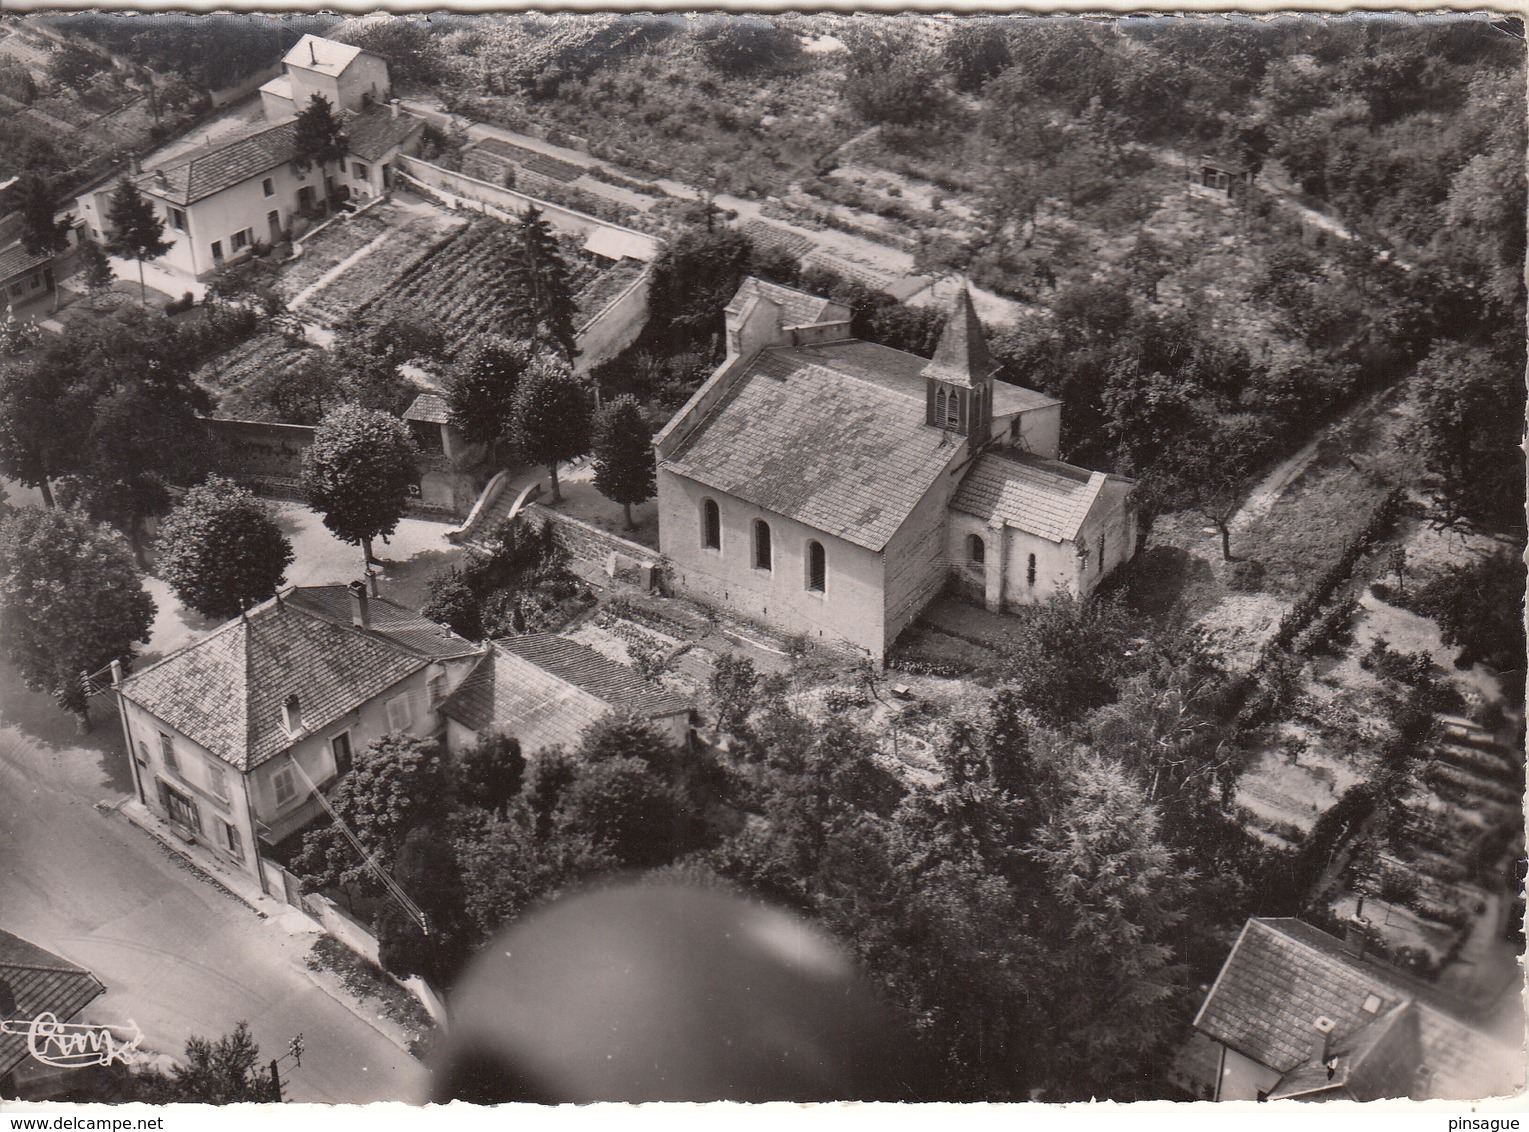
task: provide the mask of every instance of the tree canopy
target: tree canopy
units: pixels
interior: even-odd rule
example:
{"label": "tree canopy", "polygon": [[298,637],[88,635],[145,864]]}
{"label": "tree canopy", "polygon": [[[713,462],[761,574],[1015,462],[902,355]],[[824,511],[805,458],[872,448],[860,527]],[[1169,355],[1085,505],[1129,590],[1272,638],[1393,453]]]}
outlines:
{"label": "tree canopy", "polygon": [[283,581],[284,569],[293,562],[291,542],[280,531],[269,506],[229,479],[213,476],[191,489],[162,522],[157,533],[156,573],[167,581],[184,602],[206,616],[223,620],[272,595]]}
{"label": "tree canopy", "polygon": [[405,512],[412,488],[417,483],[417,449],[405,423],[385,412],[344,404],[326,415],[317,428],[312,443],[303,456],[303,482],[310,504],[323,514],[324,525],[343,541],[362,546],[366,562],[373,562],[372,543],[375,538],[392,534]]}
{"label": "tree canopy", "polygon": [[135,260],[139,265],[141,298],[146,302],[146,291],[143,272],[143,262],[163,255],[171,249],[172,241],[165,238],[165,223],[130,178],[124,176],[110,198],[107,220],[109,231],[106,247],[112,254]]}
{"label": "tree canopy", "polygon": [[579,352],[576,343],[576,324],[577,310],[568,267],[549,224],[538,209],[529,205],[513,228],[514,251],[507,264],[508,281],[514,295],[515,316],[510,328],[520,337],[547,342],[561,352],[564,359],[570,366]]}
{"label": "tree canopy", "polygon": [[652,445],[652,430],[637,400],[628,394],[615,399],[603,408],[597,419],[593,449],[596,489],[609,499],[623,506],[627,531],[635,528],[631,508],[650,499],[656,490],[655,454]]}
{"label": "tree canopy", "polygon": [[555,503],[561,499],[558,472],[559,463],[588,453],[591,443],[592,399],[588,385],[559,361],[543,357],[521,376],[513,401],[511,438],[515,451],[528,463],[546,465],[551,483],[551,501]]}
{"label": "tree canopy", "polygon": [[310,96],[309,103],[297,114],[294,144],[296,154],[295,161],[301,169],[317,164],[321,171],[331,165],[343,161],[348,151],[348,140],[329,100],[319,93]]}
{"label": "tree canopy", "polygon": [[130,549],[123,537],[74,510],[23,508],[0,518],[0,639],[28,688],[51,695],[63,709],[85,718],[88,700],[81,679],[82,672],[94,674],[114,660],[130,664],[137,643],[147,643],[156,605],[144,589]]}

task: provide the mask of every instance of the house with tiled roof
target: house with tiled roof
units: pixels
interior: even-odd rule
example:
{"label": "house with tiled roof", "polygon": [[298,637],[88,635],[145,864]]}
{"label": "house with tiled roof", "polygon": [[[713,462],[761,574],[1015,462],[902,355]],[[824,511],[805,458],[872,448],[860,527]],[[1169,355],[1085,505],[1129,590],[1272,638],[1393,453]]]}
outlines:
{"label": "house with tiled roof", "polygon": [[[89,1003],[105,992],[105,987],[90,971],[8,931],[0,930],[0,1022],[25,1024],[47,1013],[63,1023],[71,1023]],[[0,1098],[45,1099],[62,1073],[32,1058],[25,1031],[17,1027],[4,1027],[0,1029]]]}
{"label": "house with tiled roof", "polygon": [[1319,929],[1293,918],[1249,919],[1194,1020],[1195,1034],[1177,1059],[1175,1075],[1180,1086],[1198,1098],[1218,1100],[1350,1100],[1415,1099],[1475,1100],[1518,1094],[1526,1083],[1521,1010],[1517,1013],[1511,1039],[1488,1031],[1464,1006],[1438,989]]}
{"label": "house with tiled roof", "polygon": [[350,767],[353,754],[391,731],[431,737],[444,730],[439,705],[474,668],[483,650],[444,627],[378,595],[364,582],[347,586],[295,587],[253,608],[199,640],[120,680],[116,685],[138,799],[189,841],[205,846],[229,866],[268,884],[260,862],[261,846],[272,847],[309,824],[322,810],[319,794]]}
{"label": "house with tiled roof", "polygon": [[484,732],[495,731],[517,738],[528,756],[554,745],[575,748],[587,728],[612,713],[627,714],[645,720],[676,746],[687,742],[692,703],[643,680],[636,672],[585,645],[554,634],[537,633],[493,641],[472,671],[439,708],[447,723],[447,744],[454,752],[470,747]]}
{"label": "house with tiled roof", "polygon": [[782,631],[851,644],[880,659],[926,604],[951,584],[996,611],[1066,592],[1083,598],[1135,551],[1136,523],[1130,480],[1061,463],[1057,458],[1062,404],[1052,397],[999,380],[968,292],[961,290],[932,360],[851,337],[848,306],[749,277],[725,309],[727,352],[722,365],[656,437],[660,541],[674,587],[701,600],[723,603]]}
{"label": "house with tiled roof", "polygon": [[[261,90],[265,121],[191,149],[182,149],[142,170],[135,163],[129,175],[163,220],[170,250],[155,263],[188,276],[202,278],[251,253],[258,244],[275,245],[300,234],[341,200],[379,196],[388,189],[396,156],[416,152],[425,123],[388,102],[388,69],[381,58],[351,46],[306,35],[283,62],[287,72]],[[298,161],[296,116],[309,106],[311,97],[325,97],[341,120],[349,148],[346,159],[321,169]],[[77,208],[93,238],[103,242],[109,235],[110,198],[119,180],[115,178],[79,196]]]}

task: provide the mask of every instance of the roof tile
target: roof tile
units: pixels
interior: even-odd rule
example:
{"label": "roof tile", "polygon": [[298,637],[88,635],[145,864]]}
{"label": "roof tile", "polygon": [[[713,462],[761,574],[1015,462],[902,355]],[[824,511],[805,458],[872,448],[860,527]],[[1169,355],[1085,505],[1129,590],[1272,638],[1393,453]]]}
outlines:
{"label": "roof tile", "polygon": [[997,520],[1055,542],[1073,541],[1106,480],[1106,475],[1030,454],[989,454],[981,456],[966,474],[950,505],[956,510],[987,521]]}

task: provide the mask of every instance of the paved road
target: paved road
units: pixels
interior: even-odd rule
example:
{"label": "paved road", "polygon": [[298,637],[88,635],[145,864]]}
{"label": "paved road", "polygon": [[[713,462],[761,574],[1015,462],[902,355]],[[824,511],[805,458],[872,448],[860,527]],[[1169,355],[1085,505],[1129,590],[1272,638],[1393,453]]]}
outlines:
{"label": "paved road", "polygon": [[302,967],[312,936],[292,935],[188,871],[172,856],[119,815],[98,813],[93,802],[125,798],[125,766],[106,730],[92,747],[73,746],[67,733],[73,726],[38,697],[17,690],[14,672],[0,668],[0,909],[0,926],[91,968],[109,990],[86,1011],[94,1021],[136,1021],[156,1051],[179,1053],[192,1033],[216,1038],[246,1019],[264,1053],[275,1054],[298,1032],[305,1034],[303,1065],[290,1073],[290,1098],[298,1101],[350,1103],[420,1099],[426,1076],[417,1061],[313,985]]}

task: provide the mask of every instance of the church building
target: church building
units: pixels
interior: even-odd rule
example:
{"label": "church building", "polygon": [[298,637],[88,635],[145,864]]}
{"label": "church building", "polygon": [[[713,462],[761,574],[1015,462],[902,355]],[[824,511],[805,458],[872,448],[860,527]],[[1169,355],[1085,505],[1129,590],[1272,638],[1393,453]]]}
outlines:
{"label": "church building", "polygon": [[851,337],[849,307],[799,291],[748,277],[726,308],[726,360],[656,437],[660,544],[675,591],[729,607],[782,631],[854,645],[879,661],[926,605],[950,586],[996,611],[1063,593],[1085,597],[1136,548],[1136,520],[1129,479],[1072,466],[1057,459],[1062,405],[1052,397],[999,380],[968,292],[961,290],[932,360]]}

